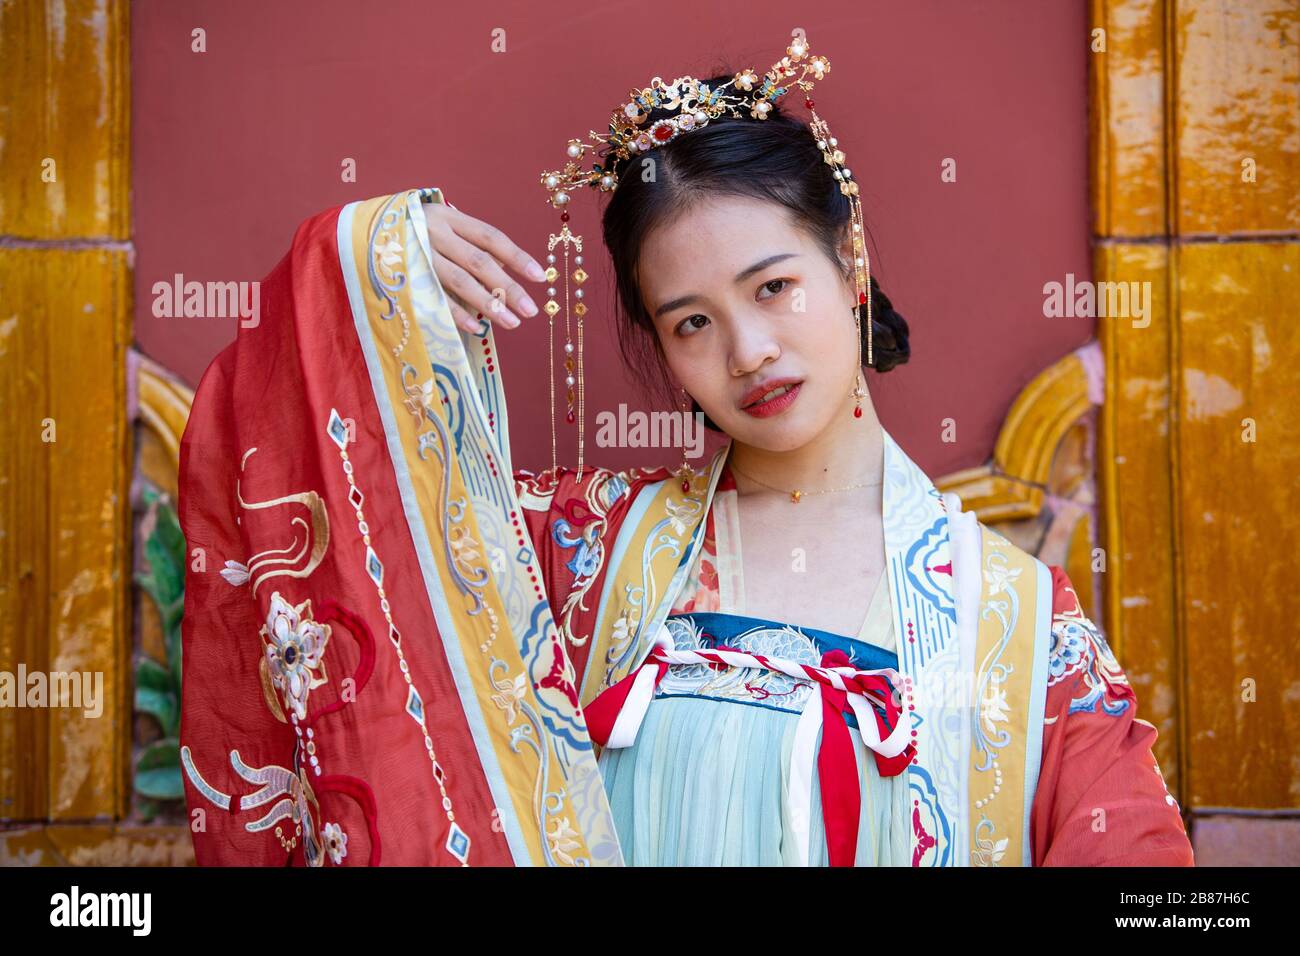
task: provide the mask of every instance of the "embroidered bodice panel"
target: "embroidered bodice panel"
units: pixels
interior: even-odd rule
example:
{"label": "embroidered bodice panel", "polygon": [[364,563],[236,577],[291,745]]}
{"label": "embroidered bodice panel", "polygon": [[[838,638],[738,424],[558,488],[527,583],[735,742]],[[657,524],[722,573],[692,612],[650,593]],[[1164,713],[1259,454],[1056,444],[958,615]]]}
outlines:
{"label": "embroidered bodice panel", "polygon": [[[748,616],[744,606],[745,593],[736,490],[729,472],[723,472],[706,520],[703,538],[685,582],[665,622],[678,650],[709,648],[723,645],[756,655],[818,665],[825,651],[843,649],[853,666],[865,669],[897,666],[893,620],[885,573],[879,578],[862,625],[853,638],[791,622]],[[719,670],[702,664],[672,666],[661,682],[657,696],[703,696],[800,713],[813,689],[813,683],[763,669],[731,667]]]}

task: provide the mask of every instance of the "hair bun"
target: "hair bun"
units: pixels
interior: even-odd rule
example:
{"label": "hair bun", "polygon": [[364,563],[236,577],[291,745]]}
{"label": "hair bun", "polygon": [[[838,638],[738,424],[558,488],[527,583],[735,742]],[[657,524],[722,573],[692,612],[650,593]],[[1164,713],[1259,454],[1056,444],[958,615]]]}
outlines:
{"label": "hair bun", "polygon": [[[890,300],[880,287],[874,274],[870,277],[871,297],[871,323],[873,367],[876,372],[883,373],[907,362],[910,356],[909,327],[904,317],[894,310]],[[861,345],[862,363],[866,364],[866,331],[864,327]]]}

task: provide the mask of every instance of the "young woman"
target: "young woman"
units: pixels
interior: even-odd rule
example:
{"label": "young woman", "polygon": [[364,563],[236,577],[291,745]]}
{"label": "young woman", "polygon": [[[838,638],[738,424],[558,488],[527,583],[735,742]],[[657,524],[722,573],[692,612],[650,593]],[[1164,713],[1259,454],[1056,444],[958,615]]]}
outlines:
{"label": "young woman", "polygon": [[[187,577],[182,753],[199,862],[629,865],[1190,865],[1191,847],[1151,752],[1156,728],[1138,719],[1134,692],[1062,572],[1020,551],[941,494],[881,427],[866,391],[867,334],[877,374],[908,360],[908,327],[875,282],[861,302],[851,203],[810,126],[771,101],[762,118],[722,115],[651,149],[654,176],[630,160],[617,164],[603,231],[618,282],[622,352],[632,369],[679,388],[729,441],[704,467],[687,469],[511,468],[504,392],[492,334],[538,314],[519,278],[536,282],[541,267],[503,233],[425,189],[350,205],[310,219],[263,287],[263,320],[215,360],[200,386],[182,450],[182,524],[197,558]],[[675,113],[662,104],[642,118],[648,128]],[[705,80],[716,91],[741,75]]]}

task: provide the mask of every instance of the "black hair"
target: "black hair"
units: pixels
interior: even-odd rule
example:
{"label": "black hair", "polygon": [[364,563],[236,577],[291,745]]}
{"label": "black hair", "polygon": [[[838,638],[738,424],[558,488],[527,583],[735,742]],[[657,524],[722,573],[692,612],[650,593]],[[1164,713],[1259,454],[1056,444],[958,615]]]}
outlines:
{"label": "black hair", "polygon": [[[619,345],[625,363],[641,377],[642,385],[652,392],[654,383],[645,373],[657,366],[659,387],[671,394],[670,375],[653,322],[643,303],[636,268],[646,235],[659,224],[691,208],[692,204],[721,194],[765,200],[787,208],[793,221],[811,236],[846,278],[850,275],[839,257],[839,246],[848,233],[851,209],[808,124],[783,112],[778,101],[763,121],[723,116],[655,148],[645,156],[623,160],[615,170],[619,181],[603,214],[603,238],[613,260],[619,304],[617,325]],[[870,279],[874,369],[883,373],[909,360],[908,323],[895,311],[873,274]],[[860,365],[866,362],[866,304],[861,305]],[[642,125],[645,129],[671,112],[657,107]],[[655,159],[654,174],[648,181],[641,174],[643,158]],[[732,78],[733,74],[721,74],[704,81],[712,89]],[[706,416],[706,426],[719,430]],[[693,401],[693,412],[702,411]]]}

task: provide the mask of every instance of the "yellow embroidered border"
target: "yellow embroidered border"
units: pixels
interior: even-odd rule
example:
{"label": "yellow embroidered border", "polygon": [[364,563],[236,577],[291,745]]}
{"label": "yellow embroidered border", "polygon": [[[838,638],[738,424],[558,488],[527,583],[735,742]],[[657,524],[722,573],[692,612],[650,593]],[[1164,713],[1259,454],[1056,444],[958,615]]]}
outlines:
{"label": "yellow embroidered border", "polygon": [[[459,549],[456,560],[486,580],[477,593],[484,609],[473,616],[463,600],[455,600],[461,590],[445,561],[436,561],[442,589],[455,622],[451,634],[442,634],[442,639],[459,641],[473,683],[474,699],[479,703],[494,751],[518,819],[535,823],[521,828],[534,865],[545,865],[547,855],[542,845],[543,834],[552,841],[552,854],[568,858],[592,856],[581,834],[562,825],[576,818],[568,791],[557,778],[550,779],[544,795],[540,761],[529,748],[516,747],[512,734],[509,709],[489,704],[500,690],[490,673],[485,649],[506,662],[509,679],[527,673],[486,555],[477,548]],[[367,284],[362,284],[372,333],[381,353],[388,402],[394,407],[407,467],[412,475],[427,473],[431,464],[420,456],[419,433],[414,417],[403,411],[409,396],[401,378],[401,366],[406,363],[431,376],[432,364],[420,334],[410,326],[416,314],[407,282],[392,290],[402,314],[392,320],[380,318],[388,307]],[[411,482],[434,554],[448,554],[447,517],[437,499],[435,481]],[[370,230],[390,197],[384,197],[358,204],[353,221],[352,250],[358,276],[370,270]],[[446,447],[447,465],[439,480],[450,482],[450,500],[471,500],[451,442]],[[473,508],[467,508],[459,520],[463,542],[481,541]],[[539,711],[531,679],[522,681],[523,698]],[[556,832],[546,834],[545,819],[555,820]],[[491,623],[495,620],[501,626],[493,641]],[[534,741],[538,746],[551,747],[549,739]],[[553,769],[557,762],[552,751],[547,760]],[[541,801],[553,799],[542,812]]]}
{"label": "yellow embroidered border", "polygon": [[650,636],[647,631],[666,596],[681,561],[707,511],[726,449],[716,453],[710,465],[693,473],[689,493],[682,490],[680,477],[672,476],[642,492],[653,496],[631,536],[605,593],[608,597],[600,618],[601,630],[595,636],[586,667],[593,670],[593,679],[583,680],[581,703],[584,707],[602,691],[627,675],[645,653]]}
{"label": "yellow embroidered border", "polygon": [[[1019,865],[1027,856],[1027,789],[1036,783],[1039,754],[1029,749],[1041,746],[1042,698],[1034,689],[1046,652],[1047,634],[1039,634],[1043,595],[1041,562],[983,526],[981,552],[982,584],[975,658],[974,707],[970,771],[967,795],[971,833],[971,866]],[[1050,608],[1050,590],[1046,597]]]}

